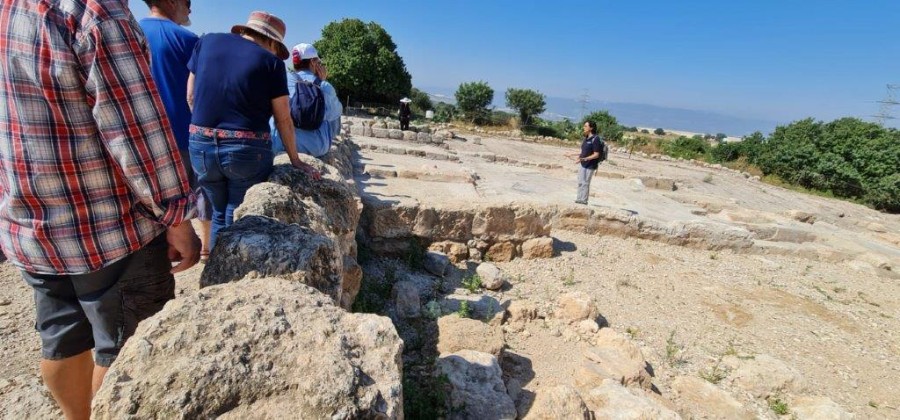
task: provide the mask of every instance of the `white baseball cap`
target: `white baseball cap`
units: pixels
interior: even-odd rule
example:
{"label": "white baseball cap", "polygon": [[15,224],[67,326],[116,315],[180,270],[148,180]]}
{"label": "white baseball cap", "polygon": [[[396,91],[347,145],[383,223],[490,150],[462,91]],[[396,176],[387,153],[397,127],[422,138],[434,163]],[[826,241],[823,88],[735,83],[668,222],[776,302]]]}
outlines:
{"label": "white baseball cap", "polygon": [[318,58],[318,53],[314,46],[310,44],[305,43],[301,43],[294,46],[291,52],[293,57],[295,61]]}

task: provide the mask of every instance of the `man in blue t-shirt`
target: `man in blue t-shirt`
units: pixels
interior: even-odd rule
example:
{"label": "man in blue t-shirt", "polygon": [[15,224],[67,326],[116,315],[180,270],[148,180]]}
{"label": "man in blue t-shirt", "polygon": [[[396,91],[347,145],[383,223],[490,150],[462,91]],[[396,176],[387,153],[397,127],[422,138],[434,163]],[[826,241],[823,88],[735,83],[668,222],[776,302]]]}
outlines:
{"label": "man in blue t-shirt", "polygon": [[591,180],[600,163],[600,159],[603,148],[603,138],[597,134],[597,124],[593,121],[586,121],[583,126],[583,131],[584,137],[581,147],[580,153],[567,155],[574,159],[574,161],[580,164],[578,175],[578,192],[575,202],[579,204],[588,204],[588,199]]}
{"label": "man in blue t-shirt", "polygon": [[182,162],[189,176],[191,187],[198,196],[197,206],[199,219],[201,223],[201,238],[202,244],[201,259],[205,260],[209,252],[208,244],[211,210],[208,201],[202,193],[197,182],[197,178],[192,169],[188,152],[189,126],[191,118],[191,111],[187,102],[187,83],[189,72],[187,65],[198,39],[197,35],[181,26],[190,26],[191,0],[144,0],[150,10],[150,16],[141,20],[140,24],[148,43],[151,56],[151,72],[168,116],[181,156]]}

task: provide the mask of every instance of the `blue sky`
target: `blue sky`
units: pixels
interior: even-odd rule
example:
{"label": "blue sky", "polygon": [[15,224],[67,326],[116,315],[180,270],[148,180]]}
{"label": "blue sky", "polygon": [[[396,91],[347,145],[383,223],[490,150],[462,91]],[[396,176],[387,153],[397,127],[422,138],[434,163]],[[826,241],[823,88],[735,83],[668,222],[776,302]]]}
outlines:
{"label": "blue sky", "polygon": [[[884,99],[887,83],[900,83],[900,0],[733,0],[554,1],[542,2],[496,0],[412,1],[343,0],[339,1],[299,1],[193,0],[192,30],[198,33],[228,31],[233,24],[245,22],[251,9],[267,10],[282,17],[287,23],[287,45],[317,40],[325,24],[347,17],[380,23],[392,36],[416,86],[453,88],[463,81],[484,80],[495,89],[495,102],[500,103],[506,87],[531,88],[550,96],[576,98],[585,92],[595,101],[628,102],[711,111],[748,118],[758,118],[785,122],[807,117],[828,120],[844,116],[866,117],[879,111],[874,101]],[[149,12],[141,0],[129,0],[138,19]],[[900,105],[893,112],[900,119]]]}

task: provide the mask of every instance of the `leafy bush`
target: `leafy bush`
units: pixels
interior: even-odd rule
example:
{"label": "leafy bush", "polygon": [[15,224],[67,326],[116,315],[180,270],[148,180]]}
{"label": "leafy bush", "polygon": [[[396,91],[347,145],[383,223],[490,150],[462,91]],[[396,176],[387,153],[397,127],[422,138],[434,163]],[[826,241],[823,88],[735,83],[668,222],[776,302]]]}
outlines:
{"label": "leafy bush", "polygon": [[669,142],[663,143],[663,151],[667,154],[676,158],[693,159],[706,155],[710,148],[709,143],[700,136],[688,137],[681,136]]}
{"label": "leafy bush", "polygon": [[664,130],[661,128],[656,128],[653,133],[661,136],[666,134],[665,130]]}
{"label": "leafy bush", "polygon": [[493,100],[494,92],[486,82],[480,81],[460,84],[455,94],[458,108],[468,120],[477,124],[484,122],[489,114],[487,108]]}
{"label": "leafy bush", "polygon": [[642,129],[639,131],[643,134],[648,134],[651,132],[647,129]]}
{"label": "leafy bush", "polygon": [[443,102],[440,102],[435,105],[434,111],[434,116],[433,121],[438,122],[449,122],[455,119],[455,118],[458,113],[458,111],[454,105]]}

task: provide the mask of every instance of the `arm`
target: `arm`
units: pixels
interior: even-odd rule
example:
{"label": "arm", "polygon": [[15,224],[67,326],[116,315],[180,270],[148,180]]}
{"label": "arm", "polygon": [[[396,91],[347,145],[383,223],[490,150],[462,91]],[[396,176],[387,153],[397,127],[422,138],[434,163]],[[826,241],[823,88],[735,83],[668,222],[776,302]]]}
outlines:
{"label": "arm", "polygon": [[283,146],[293,166],[305,172],[314,179],[318,180],[320,176],[319,172],[311,166],[301,161],[298,156],[294,126],[290,114],[290,106],[288,100],[288,96],[281,96],[272,100],[272,103],[275,125],[280,135]]}
{"label": "arm", "polygon": [[195,214],[194,201],[169,122],[150,72],[148,55],[137,25],[133,19],[110,19],[90,28],[77,45],[76,52],[85,74],[85,88],[96,124],[99,140],[108,152],[109,158],[127,184],[132,195],[146,211],[145,215],[168,228],[167,235],[170,246],[169,257],[182,262],[172,270],[180,271],[194,265],[199,259],[199,241],[190,226],[189,220]]}
{"label": "arm", "polygon": [[187,83],[187,103],[192,113],[194,109],[194,88],[195,76],[192,71],[189,75]]}

